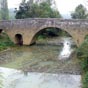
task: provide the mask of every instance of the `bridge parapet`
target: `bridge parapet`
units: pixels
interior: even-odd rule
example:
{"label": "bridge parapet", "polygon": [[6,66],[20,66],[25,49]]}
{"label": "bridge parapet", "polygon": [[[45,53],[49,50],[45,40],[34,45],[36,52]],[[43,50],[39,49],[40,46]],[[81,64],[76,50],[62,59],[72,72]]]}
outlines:
{"label": "bridge parapet", "polygon": [[83,28],[85,27],[88,28],[88,20],[78,20],[80,19],[74,20],[72,19],[68,20],[70,19],[65,19],[51,18],[30,18],[28,19],[20,19],[14,20],[4,21],[0,21],[0,28],[12,29],[17,28],[21,29],[24,28],[22,29],[26,28],[24,29],[31,27],[29,28],[34,27],[38,27],[42,25],[56,25],[60,26],[61,29],[61,27],[66,28],[70,28],[68,27],[73,28],[80,28],[78,27]]}

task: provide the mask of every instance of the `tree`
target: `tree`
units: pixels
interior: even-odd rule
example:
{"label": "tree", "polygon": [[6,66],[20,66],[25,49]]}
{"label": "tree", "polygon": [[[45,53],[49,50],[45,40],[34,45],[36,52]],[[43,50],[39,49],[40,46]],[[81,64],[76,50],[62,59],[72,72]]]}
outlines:
{"label": "tree", "polygon": [[1,0],[0,4],[1,6],[0,10],[1,9],[0,13],[1,11],[1,18],[2,20],[6,20],[9,19],[9,14],[8,7],[7,0]]}
{"label": "tree", "polygon": [[72,18],[75,19],[84,19],[88,18],[88,16],[87,9],[81,4],[77,6],[75,10],[71,15]]}
{"label": "tree", "polygon": [[[51,5],[50,0],[45,1],[45,0],[43,1],[45,2],[38,3],[37,0],[35,4],[33,1],[34,0],[30,0],[26,3],[27,2],[22,2],[19,7],[19,10],[16,11],[16,19],[29,18],[37,18],[35,17],[40,18],[50,18],[48,17],[53,18],[57,18],[55,17],[60,18],[61,18],[61,16],[59,12],[55,9],[51,8]],[[48,2],[48,3],[47,4],[47,2]]]}

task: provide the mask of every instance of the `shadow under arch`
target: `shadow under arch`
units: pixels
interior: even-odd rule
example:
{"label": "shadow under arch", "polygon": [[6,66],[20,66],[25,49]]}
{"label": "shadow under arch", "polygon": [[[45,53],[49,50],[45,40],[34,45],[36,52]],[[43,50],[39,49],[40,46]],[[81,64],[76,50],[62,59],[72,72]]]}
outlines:
{"label": "shadow under arch", "polygon": [[57,26],[52,26],[54,25],[50,26],[43,26],[38,29],[34,34],[31,40],[31,44],[33,44],[34,42],[34,45],[37,39],[38,34],[39,36],[40,31],[50,28],[55,28],[61,31],[65,32],[71,37],[72,37],[73,40],[76,46],[77,46],[77,43],[72,34],[66,30],[61,28]]}
{"label": "shadow under arch", "polygon": [[0,35],[2,33],[3,29],[0,29]]}
{"label": "shadow under arch", "polygon": [[23,39],[22,34],[16,34],[15,37],[15,41],[17,45],[23,45]]}

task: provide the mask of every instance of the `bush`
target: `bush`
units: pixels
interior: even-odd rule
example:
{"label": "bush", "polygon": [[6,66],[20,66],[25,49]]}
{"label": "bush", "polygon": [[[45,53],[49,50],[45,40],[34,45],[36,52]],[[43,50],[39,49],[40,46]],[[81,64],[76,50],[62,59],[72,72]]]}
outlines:
{"label": "bush", "polygon": [[88,41],[84,41],[84,43],[78,48],[77,52],[77,56],[79,59],[86,58],[88,57]]}
{"label": "bush", "polygon": [[86,39],[83,44],[78,48],[77,52],[77,56],[80,60],[83,71],[86,71],[84,72],[88,71],[88,41]]}
{"label": "bush", "polygon": [[14,44],[9,38],[7,34],[3,32],[0,36],[0,51],[1,51],[8,48],[9,46],[13,46]]}
{"label": "bush", "polygon": [[7,49],[8,48],[4,46],[0,46],[0,51],[5,50],[3,49]]}
{"label": "bush", "polygon": [[83,81],[82,79],[83,84],[83,88],[88,88],[88,73],[87,71],[83,77]]}
{"label": "bush", "polygon": [[80,59],[82,60],[80,61],[83,72],[87,72],[88,70],[88,58],[82,58],[84,59]]}

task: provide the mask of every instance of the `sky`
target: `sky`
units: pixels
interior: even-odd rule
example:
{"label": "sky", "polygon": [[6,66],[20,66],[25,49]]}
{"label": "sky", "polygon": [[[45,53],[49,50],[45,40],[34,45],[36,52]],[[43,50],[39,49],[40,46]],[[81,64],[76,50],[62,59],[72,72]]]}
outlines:
{"label": "sky", "polygon": [[[76,7],[77,6],[80,4],[82,4],[87,7],[88,6],[87,1],[88,0],[55,0],[56,2],[57,7],[59,11],[63,16],[67,16],[70,17],[70,12],[71,14],[72,10],[73,12]],[[20,4],[22,0],[8,0],[8,7],[11,8],[15,8],[19,7],[19,3]]]}

